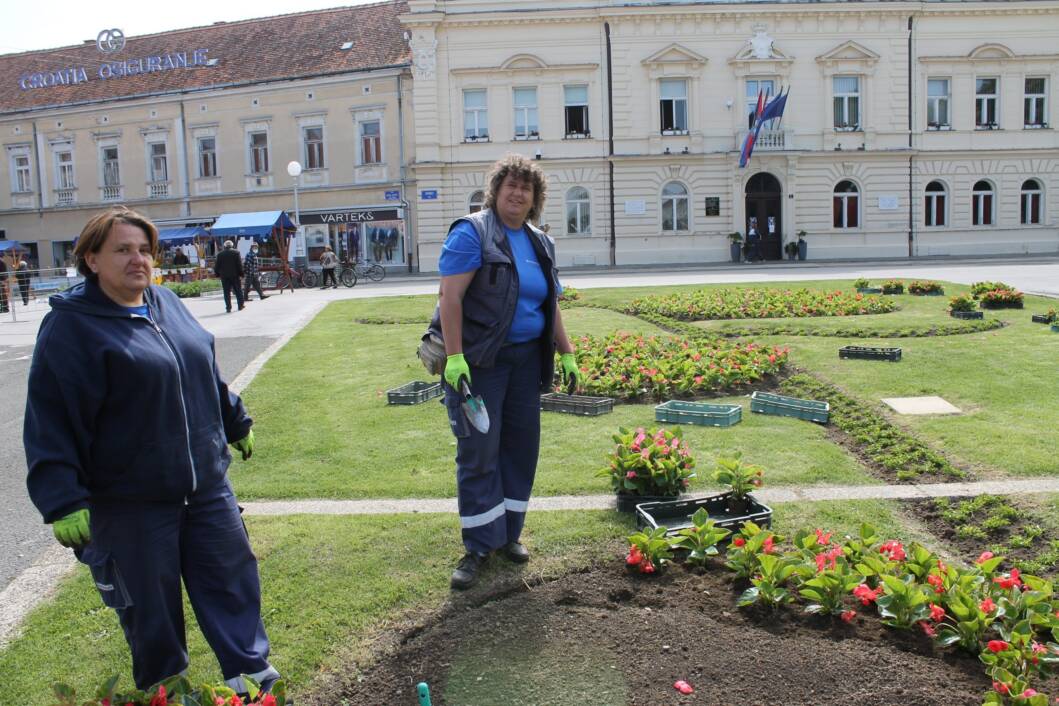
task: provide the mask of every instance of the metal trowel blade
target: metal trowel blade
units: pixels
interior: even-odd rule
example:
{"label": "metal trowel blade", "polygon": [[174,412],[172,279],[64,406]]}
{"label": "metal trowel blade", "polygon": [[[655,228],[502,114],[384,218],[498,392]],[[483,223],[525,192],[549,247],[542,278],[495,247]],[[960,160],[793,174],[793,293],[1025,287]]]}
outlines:
{"label": "metal trowel blade", "polygon": [[488,433],[490,426],[489,416],[484,402],[481,396],[473,396],[466,380],[460,379],[460,390],[463,400],[461,407],[466,417],[471,425],[482,434]]}

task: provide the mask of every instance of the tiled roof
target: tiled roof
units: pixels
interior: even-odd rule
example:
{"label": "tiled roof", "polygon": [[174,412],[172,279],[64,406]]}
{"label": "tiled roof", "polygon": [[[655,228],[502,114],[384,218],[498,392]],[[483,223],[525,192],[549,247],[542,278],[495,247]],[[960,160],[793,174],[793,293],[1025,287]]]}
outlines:
{"label": "tiled roof", "polygon": [[[372,4],[225,23],[128,38],[124,50],[105,56],[93,42],[75,46],[0,56],[0,114],[45,107],[142,95],[210,88],[214,86],[333,74],[408,63],[412,58],[397,16],[409,11],[405,0],[394,0]],[[114,74],[114,65],[150,68],[149,58],[159,57],[154,72],[100,78],[101,65],[110,64],[102,72]],[[56,71],[60,78],[85,80],[24,90],[19,83],[56,82]],[[194,66],[196,59],[214,64]],[[352,42],[351,49],[340,49],[345,42]],[[205,56],[194,52],[205,49]]]}

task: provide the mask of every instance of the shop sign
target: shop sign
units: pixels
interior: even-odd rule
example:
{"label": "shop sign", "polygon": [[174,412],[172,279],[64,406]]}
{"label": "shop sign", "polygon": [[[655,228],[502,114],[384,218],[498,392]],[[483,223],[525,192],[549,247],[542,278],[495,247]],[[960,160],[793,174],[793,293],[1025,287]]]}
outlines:
{"label": "shop sign", "polygon": [[208,49],[196,49],[190,52],[182,51],[123,60],[105,61],[90,74],[84,66],[71,66],[21,74],[18,80],[21,90],[29,90],[66,85],[74,85],[93,80],[106,80],[173,70],[216,65],[217,60],[207,58]]}
{"label": "shop sign", "polygon": [[347,210],[318,213],[301,213],[301,224],[313,224],[322,223],[327,224],[336,223],[352,223],[401,220],[398,209],[383,209],[379,210]]}

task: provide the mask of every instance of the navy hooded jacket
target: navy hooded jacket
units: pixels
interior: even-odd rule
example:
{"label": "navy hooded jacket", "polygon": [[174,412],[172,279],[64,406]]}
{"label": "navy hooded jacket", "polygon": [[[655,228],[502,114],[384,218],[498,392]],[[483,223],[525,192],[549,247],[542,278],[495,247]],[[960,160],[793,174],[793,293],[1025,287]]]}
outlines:
{"label": "navy hooded jacket", "polygon": [[217,368],[212,337],[170,290],[152,285],[143,293],[152,320],[131,313],[108,298],[92,276],[83,283],[48,299],[52,308],[41,324],[30,370],[24,432],[30,497],[48,523],[88,505],[88,501],[181,502],[193,493],[212,490],[224,484],[231,458],[226,445],[247,436],[252,423],[239,397],[229,391]]}

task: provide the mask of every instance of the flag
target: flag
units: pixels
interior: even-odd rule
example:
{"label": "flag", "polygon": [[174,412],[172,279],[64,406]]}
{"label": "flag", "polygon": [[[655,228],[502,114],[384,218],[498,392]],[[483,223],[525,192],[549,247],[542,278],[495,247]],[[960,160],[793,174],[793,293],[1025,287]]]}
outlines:
{"label": "flag", "polygon": [[760,125],[769,120],[780,118],[783,114],[789,92],[789,88],[787,93],[782,93],[766,105],[759,115],[756,127],[760,130]]}
{"label": "flag", "polygon": [[749,162],[752,154],[753,148],[763,124],[769,120],[779,118],[783,115],[789,89],[788,87],[787,93],[782,93],[762,107],[763,97],[759,92],[759,100],[756,119],[753,128],[749,130],[744,142],[739,163],[740,168],[745,168]]}

